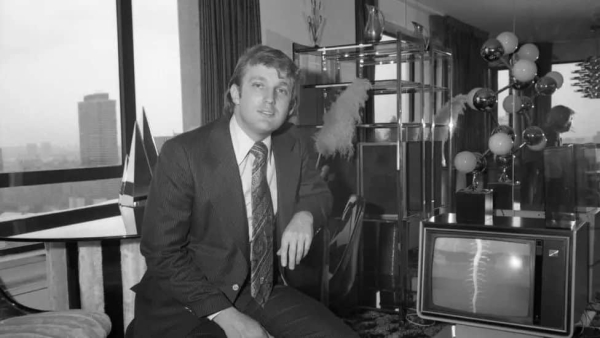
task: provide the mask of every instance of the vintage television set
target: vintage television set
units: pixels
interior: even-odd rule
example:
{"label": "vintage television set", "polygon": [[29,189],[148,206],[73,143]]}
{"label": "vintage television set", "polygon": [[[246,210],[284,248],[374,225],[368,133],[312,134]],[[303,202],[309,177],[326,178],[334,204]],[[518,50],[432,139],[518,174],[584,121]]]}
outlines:
{"label": "vintage television set", "polygon": [[[588,303],[588,241],[589,223],[575,220],[568,226],[549,228],[544,218],[495,217],[487,224],[463,224],[456,222],[455,214],[443,214],[421,222],[418,272],[417,313],[421,318],[451,323],[473,329],[487,331],[510,337],[515,336],[571,337]],[[472,336],[492,336],[487,334],[478,333]]]}

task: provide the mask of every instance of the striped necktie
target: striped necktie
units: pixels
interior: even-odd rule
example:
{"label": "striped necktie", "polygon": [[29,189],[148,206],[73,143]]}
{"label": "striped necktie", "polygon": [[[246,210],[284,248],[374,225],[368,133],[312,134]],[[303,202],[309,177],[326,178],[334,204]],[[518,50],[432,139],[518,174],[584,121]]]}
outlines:
{"label": "striped necktie", "polygon": [[262,142],[256,142],[250,151],[255,158],[252,170],[251,195],[252,203],[252,230],[251,245],[251,294],[260,305],[264,306],[270,294],[273,284],[273,238],[274,216],[273,206],[269,187],[266,179],[268,151],[266,145]]}

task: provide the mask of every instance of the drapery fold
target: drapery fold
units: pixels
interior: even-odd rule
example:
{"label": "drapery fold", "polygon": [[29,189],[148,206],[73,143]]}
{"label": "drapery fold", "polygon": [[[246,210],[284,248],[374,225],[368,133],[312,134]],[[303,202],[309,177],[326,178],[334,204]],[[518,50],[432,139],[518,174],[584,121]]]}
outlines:
{"label": "drapery fold", "polygon": [[200,110],[202,126],[220,117],[223,111],[224,99],[227,88],[228,81],[234,70],[237,60],[247,48],[261,42],[260,7],[260,0],[199,0],[200,59],[201,112]]}
{"label": "drapery fold", "polygon": [[[453,95],[467,94],[475,87],[496,88],[492,81],[495,77],[490,71],[487,63],[480,55],[480,48],[487,39],[489,34],[470,25],[448,16],[432,15],[430,19],[431,38],[452,51],[453,57],[452,73],[453,77]],[[454,142],[454,148],[458,151],[465,150],[483,152],[487,149],[487,141],[491,132],[492,120],[490,114],[467,108],[464,115],[460,116],[455,129]]]}

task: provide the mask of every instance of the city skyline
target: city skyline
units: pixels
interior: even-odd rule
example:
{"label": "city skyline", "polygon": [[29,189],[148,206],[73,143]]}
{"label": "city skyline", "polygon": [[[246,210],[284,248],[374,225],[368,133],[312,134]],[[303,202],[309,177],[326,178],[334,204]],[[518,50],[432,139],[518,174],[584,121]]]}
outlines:
{"label": "city skyline", "polygon": [[[97,93],[107,93],[116,100],[117,111],[120,115],[116,9],[115,3],[101,0],[91,0],[84,2],[76,0],[64,0],[50,4],[43,0],[19,0],[15,1],[0,1],[0,91],[0,101],[3,105],[0,115],[0,147],[9,147],[35,143],[49,142],[62,146],[79,146],[78,103],[86,95]],[[182,131],[181,93],[177,14],[177,2],[151,0],[133,2],[135,51],[136,97],[138,114],[145,108],[154,135],[172,135]],[[41,24],[45,26],[43,30],[36,28]]]}

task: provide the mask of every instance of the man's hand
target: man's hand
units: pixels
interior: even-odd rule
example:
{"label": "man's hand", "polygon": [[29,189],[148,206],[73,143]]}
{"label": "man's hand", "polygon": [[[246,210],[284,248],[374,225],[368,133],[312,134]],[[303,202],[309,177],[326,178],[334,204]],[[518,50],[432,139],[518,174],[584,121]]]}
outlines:
{"label": "man's hand", "polygon": [[220,312],[213,320],[216,323],[222,328],[228,338],[273,338],[257,321],[239,311],[233,307],[230,307]]}
{"label": "man's hand", "polygon": [[281,245],[277,253],[281,258],[281,265],[284,267],[288,266],[292,271],[299,262],[307,255],[310,248],[313,237],[313,217],[311,213],[307,211],[300,211],[294,215],[284,231],[282,236]]}

